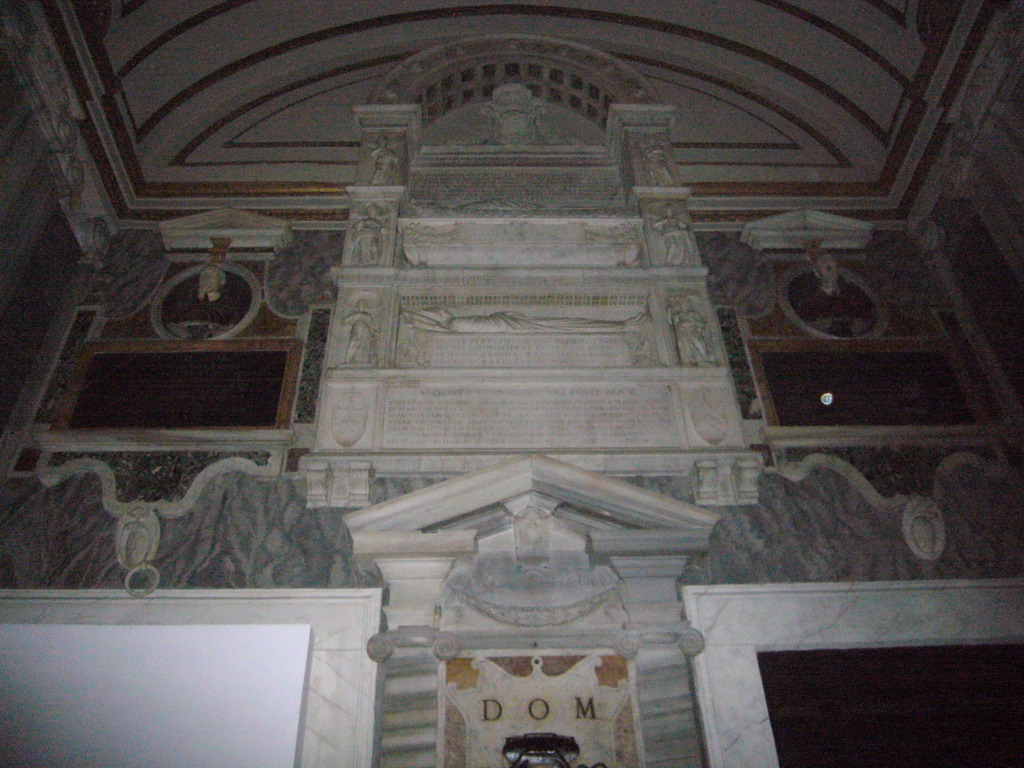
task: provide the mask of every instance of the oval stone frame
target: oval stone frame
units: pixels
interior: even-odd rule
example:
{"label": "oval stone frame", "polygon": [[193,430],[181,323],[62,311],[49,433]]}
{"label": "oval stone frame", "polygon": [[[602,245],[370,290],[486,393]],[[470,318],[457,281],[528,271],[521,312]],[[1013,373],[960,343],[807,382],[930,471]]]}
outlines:
{"label": "oval stone frame", "polygon": [[847,269],[839,267],[838,276],[861,291],[872,302],[876,315],[876,319],[869,332],[847,336],[831,334],[816,327],[800,316],[796,308],[791,304],[789,296],[791,283],[798,278],[807,275],[814,277],[813,268],[809,265],[798,265],[787,270],[778,284],[778,300],[787,319],[799,328],[810,335],[819,338],[834,340],[851,340],[877,338],[883,334],[888,326],[889,316],[884,303],[861,276]]}
{"label": "oval stone frame", "polygon": [[[250,291],[249,306],[240,320],[230,328],[222,333],[200,340],[204,341],[228,339],[236,336],[246,329],[258,313],[261,303],[262,291],[259,279],[248,269],[232,262],[218,264],[224,271],[241,277]],[[194,341],[197,339],[185,339],[170,332],[165,325],[163,318],[163,304],[172,291],[183,283],[199,274],[206,265],[205,262],[185,269],[163,283],[151,301],[150,310],[150,319],[152,327],[160,338],[178,341]]]}

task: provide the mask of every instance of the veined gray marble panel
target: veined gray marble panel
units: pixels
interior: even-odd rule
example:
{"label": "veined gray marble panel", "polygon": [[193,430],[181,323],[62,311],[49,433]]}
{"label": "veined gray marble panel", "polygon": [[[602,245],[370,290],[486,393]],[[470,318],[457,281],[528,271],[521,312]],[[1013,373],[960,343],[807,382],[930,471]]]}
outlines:
{"label": "veined gray marble panel", "polygon": [[159,552],[154,563],[161,573],[161,581],[164,585],[216,588],[264,587],[323,587],[366,586],[366,580],[353,566],[351,538],[339,511],[330,509],[307,509],[301,482],[284,479],[261,481],[240,472],[219,475],[207,485],[196,504],[185,516],[162,521],[163,532]]}
{"label": "veined gray marble panel", "polygon": [[727,510],[713,532],[706,560],[685,575],[686,582],[703,584],[898,580],[930,578],[998,578],[1024,576],[1024,520],[1019,511],[1024,488],[1019,478],[993,462],[968,459],[944,463],[936,478],[936,498],[946,526],[946,548],[933,564],[914,557],[901,535],[901,510],[874,508],[844,477],[826,468],[818,468],[797,484],[777,474],[766,474],[761,480],[759,504]]}
{"label": "veined gray marble panel", "polygon": [[[306,508],[301,482],[282,479],[260,480],[238,471],[215,477],[201,494],[196,504],[182,517],[161,520],[162,537],[154,564],[160,571],[162,588],[189,587],[231,588],[252,587],[344,587],[365,585],[367,581],[353,566],[351,539],[338,510]],[[45,489],[35,480],[10,481],[0,486],[0,586],[51,588],[120,588],[125,573],[116,561],[114,546],[115,517],[102,508],[100,483],[94,475],[81,475]]]}
{"label": "veined gray marble panel", "polygon": [[163,248],[159,231],[125,229],[119,232],[112,238],[107,250],[102,268],[92,281],[86,302],[103,305],[106,318],[124,318],[138,310],[157,288],[169,263],[163,256]]}
{"label": "veined gray marble panel", "polygon": [[773,281],[770,267],[759,251],[741,242],[739,233],[715,233],[699,232],[695,234],[702,259],[709,270],[708,285],[713,304],[733,307],[739,312],[753,316],[765,314],[771,309],[775,301]]}
{"label": "veined gray marble panel", "polygon": [[0,586],[21,588],[40,587],[55,588],[120,587],[124,574],[115,558],[114,545],[115,518],[102,509],[100,482],[94,475],[76,477],[51,488],[45,488],[35,479],[10,480],[0,485]]}
{"label": "veined gray marble panel", "polygon": [[305,313],[314,304],[332,301],[336,292],[335,287],[329,276],[329,268],[341,263],[345,233],[340,231],[300,231],[295,233],[290,244],[277,253],[267,271],[267,300],[272,310],[277,314],[289,317],[297,317]]}
{"label": "veined gray marble panel", "polygon": [[926,315],[936,306],[948,306],[946,292],[939,290],[930,266],[911,236],[907,232],[876,230],[873,234],[866,250],[864,276],[876,292],[905,314]]}

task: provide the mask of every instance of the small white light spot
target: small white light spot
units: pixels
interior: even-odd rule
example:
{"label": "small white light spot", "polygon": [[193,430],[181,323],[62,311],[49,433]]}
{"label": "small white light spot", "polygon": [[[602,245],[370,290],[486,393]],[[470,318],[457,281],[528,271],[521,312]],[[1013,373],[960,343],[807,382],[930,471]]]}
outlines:
{"label": "small white light spot", "polygon": [[820,399],[823,405],[828,406],[832,404],[834,399],[832,392],[826,392],[821,395]]}

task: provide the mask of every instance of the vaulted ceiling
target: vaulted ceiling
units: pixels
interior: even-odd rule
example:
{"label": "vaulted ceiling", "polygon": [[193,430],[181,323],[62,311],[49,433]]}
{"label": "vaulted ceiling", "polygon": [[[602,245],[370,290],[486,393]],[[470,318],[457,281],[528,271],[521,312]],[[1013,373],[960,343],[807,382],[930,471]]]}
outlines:
{"label": "vaulted ceiling", "polygon": [[[345,218],[345,186],[353,181],[359,133],[352,107],[379,96],[384,81],[404,60],[438,46],[454,60],[467,54],[460,41],[487,35],[537,35],[582,44],[613,57],[640,76],[645,100],[675,106],[672,142],[682,177],[693,189],[697,217],[753,216],[781,208],[816,207],[881,220],[905,216],[946,135],[948,113],[968,76],[997,2],[986,0],[600,0],[540,3],[389,0],[44,0],[47,16],[86,115],[85,136],[120,217],[149,220],[227,204],[256,208],[299,219]],[[396,96],[421,101],[427,123],[456,110],[479,110],[480,78],[490,77],[489,87],[510,80],[531,84],[547,98],[561,100],[587,117],[588,63],[556,83],[549,71],[518,61],[515,47],[494,43],[492,71],[478,54],[468,80],[437,81],[435,91]]]}

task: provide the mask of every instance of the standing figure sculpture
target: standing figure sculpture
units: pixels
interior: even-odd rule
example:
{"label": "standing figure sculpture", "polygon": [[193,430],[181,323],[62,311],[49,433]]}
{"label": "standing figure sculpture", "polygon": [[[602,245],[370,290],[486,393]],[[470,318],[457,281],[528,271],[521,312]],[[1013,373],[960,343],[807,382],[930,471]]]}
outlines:
{"label": "standing figure sculpture", "polygon": [[383,213],[382,209],[376,205],[370,205],[365,216],[357,221],[352,227],[351,234],[353,241],[351,252],[351,263],[356,266],[374,266],[380,262],[383,249],[383,231],[384,223],[382,219]]}
{"label": "standing figure sculpture", "polygon": [[694,304],[692,299],[687,298],[672,314],[672,322],[674,330],[677,350],[681,364],[685,366],[709,366],[715,364],[708,322],[700,311]]}
{"label": "standing figure sculpture", "polygon": [[387,135],[381,132],[377,145],[370,153],[373,168],[370,181],[370,185],[391,185],[399,183],[399,155],[390,147]]}
{"label": "standing figure sculpture", "polygon": [[641,161],[646,183],[651,186],[677,186],[677,182],[674,176],[671,163],[666,148],[662,143],[654,141],[647,141],[643,146],[641,153]]}
{"label": "standing figure sculpture", "polygon": [[675,204],[666,202],[656,209],[655,215],[652,219],[651,227],[661,238],[664,246],[665,264],[672,266],[700,266],[700,262],[696,242],[691,229],[688,215]]}
{"label": "standing figure sculpture", "polygon": [[348,337],[345,348],[343,360],[344,364],[354,366],[371,366],[376,363],[377,331],[373,323],[373,319],[365,300],[358,300],[353,310],[349,311],[342,322],[343,327],[348,326]]}

